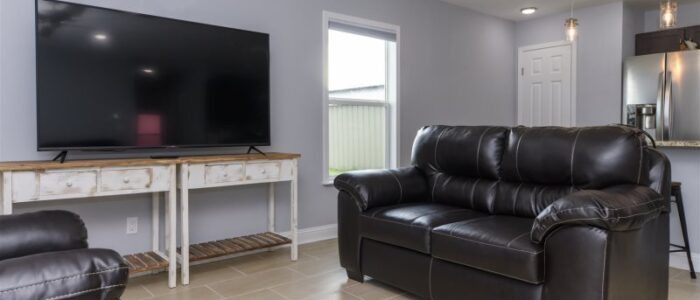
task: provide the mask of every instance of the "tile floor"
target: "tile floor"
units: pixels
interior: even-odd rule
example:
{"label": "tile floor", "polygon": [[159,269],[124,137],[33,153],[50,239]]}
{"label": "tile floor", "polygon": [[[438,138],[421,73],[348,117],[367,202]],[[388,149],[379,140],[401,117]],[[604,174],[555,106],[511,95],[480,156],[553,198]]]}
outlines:
{"label": "tile floor", "polygon": [[[195,299],[199,300],[220,299],[261,300],[294,300],[298,299],[321,300],[347,299],[358,300],[390,299],[394,300],[415,299],[400,291],[371,280],[363,284],[347,279],[344,270],[339,267],[336,240],[330,240],[300,246],[300,260],[293,264],[289,259],[289,250],[285,249],[236,258],[216,263],[192,267],[190,286],[167,289],[167,279],[165,274],[160,274],[132,279],[122,299],[126,300],[149,299],[174,299],[178,300]],[[670,277],[670,300],[700,300],[700,280],[691,281],[686,271],[671,268]]]}

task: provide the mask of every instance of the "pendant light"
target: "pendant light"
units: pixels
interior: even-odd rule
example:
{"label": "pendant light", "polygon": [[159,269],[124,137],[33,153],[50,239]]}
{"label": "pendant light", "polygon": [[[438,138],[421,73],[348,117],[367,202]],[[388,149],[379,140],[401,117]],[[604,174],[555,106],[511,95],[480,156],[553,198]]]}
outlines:
{"label": "pendant light", "polygon": [[678,4],[676,0],[662,0],[660,4],[660,28],[665,29],[676,27],[677,23]]}
{"label": "pendant light", "polygon": [[575,18],[573,18],[574,0],[572,0],[571,3],[571,13],[570,18],[566,20],[565,25],[565,29],[566,37],[567,41],[572,42],[573,42],[577,39],[578,33],[578,20]]}

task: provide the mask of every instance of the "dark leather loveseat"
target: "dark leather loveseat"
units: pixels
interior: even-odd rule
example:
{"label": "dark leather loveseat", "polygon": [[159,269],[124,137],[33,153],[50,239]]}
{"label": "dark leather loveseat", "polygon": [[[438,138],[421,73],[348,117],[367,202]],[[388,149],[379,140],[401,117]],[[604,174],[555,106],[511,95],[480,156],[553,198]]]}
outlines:
{"label": "dark leather loveseat", "polygon": [[670,165],[664,154],[647,147],[642,131],[620,126],[580,128],[543,128],[459,127],[433,126],[420,129],[413,148],[412,166],[393,170],[351,172],[337,176],[335,186],[340,190],[338,199],[340,259],[350,278],[363,282],[364,274],[425,299],[523,300],[536,299],[560,300],[662,300],[668,297],[668,272]]}
{"label": "dark leather loveseat", "polygon": [[120,255],[111,250],[99,249],[87,249],[87,231],[80,217],[72,213],[60,211],[45,211],[18,215],[0,216],[0,299],[15,299],[19,300],[50,299],[54,300],[63,299],[79,300],[98,299],[106,300],[119,299],[124,291],[128,276],[128,269]]}

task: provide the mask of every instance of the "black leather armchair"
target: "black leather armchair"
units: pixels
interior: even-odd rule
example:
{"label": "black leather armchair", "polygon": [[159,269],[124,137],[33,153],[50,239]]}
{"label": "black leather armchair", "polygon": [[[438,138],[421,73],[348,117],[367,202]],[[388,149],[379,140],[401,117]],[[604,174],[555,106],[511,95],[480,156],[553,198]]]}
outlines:
{"label": "black leather armchair", "polygon": [[80,217],[72,213],[61,211],[45,211],[18,215],[0,216],[0,299],[119,299],[124,291],[128,277],[128,268],[119,254],[112,250],[87,248],[87,231]]}
{"label": "black leather armchair", "polygon": [[429,126],[419,131],[413,148],[412,166],[394,170],[351,172],[337,176],[340,259],[350,278],[360,281],[367,275],[426,299],[453,299],[640,300],[662,300],[668,297],[668,270],[670,163],[663,154],[647,147],[643,133],[635,129],[615,126],[582,128],[467,127]]}

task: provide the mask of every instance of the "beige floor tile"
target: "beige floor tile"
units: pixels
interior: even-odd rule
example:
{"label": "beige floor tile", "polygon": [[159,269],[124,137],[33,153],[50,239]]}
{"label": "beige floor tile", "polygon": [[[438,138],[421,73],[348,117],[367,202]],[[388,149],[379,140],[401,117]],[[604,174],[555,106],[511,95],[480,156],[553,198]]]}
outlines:
{"label": "beige floor tile", "polygon": [[297,300],[306,299],[306,298],[319,295],[330,294],[341,291],[345,287],[350,287],[359,283],[349,279],[348,279],[344,271],[339,270],[329,273],[323,274],[286,284],[271,289],[288,299]]}
{"label": "beige floor tile", "polygon": [[318,258],[338,258],[338,249],[337,240],[329,240],[300,246],[300,252],[307,255]]}
{"label": "beige floor tile", "polygon": [[325,273],[342,269],[340,265],[339,260],[337,256],[333,257],[330,257],[300,262],[296,264],[289,266],[289,268],[302,273],[309,276],[313,276],[318,274]]}
{"label": "beige floor tile", "polygon": [[295,262],[290,260],[290,254],[288,249],[282,249],[274,251],[260,253],[252,256],[241,259],[229,261],[227,264],[246,274],[252,274],[290,266],[314,259],[313,257],[300,253],[298,260]]}
{"label": "beige floor tile", "polygon": [[670,283],[669,300],[695,300],[700,299],[700,285],[689,284],[673,280],[671,280]]}
{"label": "beige floor tile", "polygon": [[365,283],[351,286],[344,288],[343,290],[354,296],[358,297],[365,300],[382,300],[397,296],[403,293],[398,290],[380,283],[374,280],[366,280]]}
{"label": "beige floor tile", "polygon": [[142,285],[129,283],[127,286],[127,288],[121,298],[123,300],[137,300],[148,299],[152,297],[151,293],[148,292]]}
{"label": "beige floor tile", "polygon": [[290,269],[284,268],[256,273],[252,275],[240,277],[210,285],[209,285],[213,290],[226,297],[230,297],[268,288],[287,283],[299,280],[304,278],[304,275]]}
{"label": "beige floor tile", "polygon": [[325,294],[321,294],[306,298],[303,300],[362,300],[362,299],[343,291],[332,292],[334,293]]}
{"label": "beige floor tile", "polygon": [[212,264],[206,264],[194,266],[191,266],[190,279],[190,287],[194,287],[212,284],[222,281],[242,276],[245,275],[225,264],[214,263]]}
{"label": "beige floor tile", "polygon": [[206,287],[197,287],[171,294],[163,295],[152,299],[154,300],[209,300],[222,299],[222,297],[210,289]]}
{"label": "beige floor tile", "polygon": [[[179,286],[175,289],[168,289],[167,284],[167,274],[161,274],[130,279],[127,290],[121,299],[128,300],[175,299],[219,299],[223,296],[238,300],[284,300],[294,299],[315,300],[365,300],[382,299],[400,300],[417,299],[412,296],[373,280],[369,280],[363,285],[347,279],[343,269],[339,266],[336,240],[329,240],[300,246],[300,260],[296,263],[289,261],[289,249],[284,249],[241,257],[219,262],[192,267],[191,283],[188,287]],[[670,300],[700,300],[700,280],[691,280],[686,270],[670,268]]]}
{"label": "beige floor tile", "polygon": [[285,298],[279,295],[272,291],[268,290],[261,290],[263,291],[259,291],[229,298],[225,298],[228,300],[286,300]]}
{"label": "beige floor tile", "polygon": [[421,300],[418,297],[407,294],[401,294],[403,295],[398,295],[389,299],[390,300]]}

